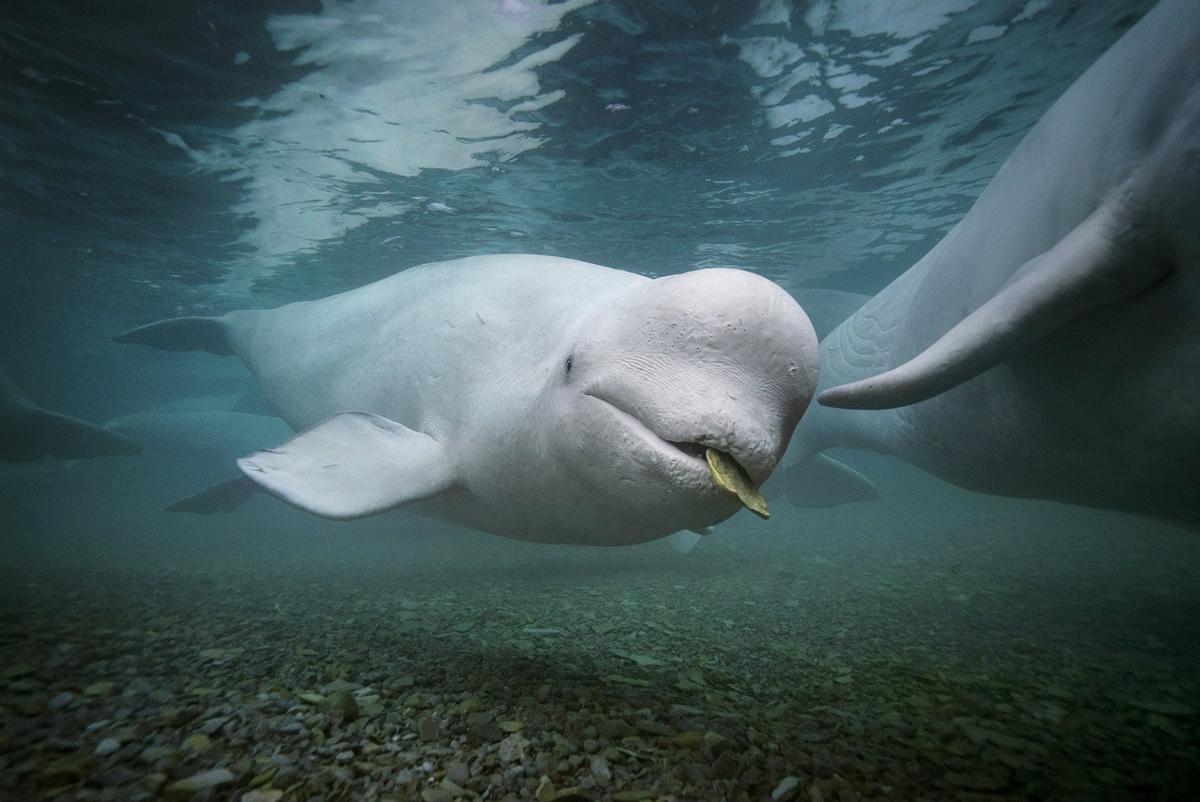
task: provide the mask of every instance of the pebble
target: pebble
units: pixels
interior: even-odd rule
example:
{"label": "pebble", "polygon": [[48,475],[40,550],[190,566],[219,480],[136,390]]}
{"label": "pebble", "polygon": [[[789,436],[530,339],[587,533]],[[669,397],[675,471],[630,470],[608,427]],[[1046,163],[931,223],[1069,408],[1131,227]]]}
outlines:
{"label": "pebble", "polygon": [[514,733],[503,739],[500,743],[498,749],[498,757],[504,763],[511,763],[524,757],[524,753],[528,742],[523,736]]}
{"label": "pebble", "polygon": [[556,790],[554,785],[548,776],[542,775],[534,793],[534,798],[539,802],[553,802],[556,795]]}
{"label": "pebble", "polygon": [[786,776],[776,786],[771,793],[771,798],[777,802],[786,802],[794,798],[798,789],[800,781],[796,776]]}
{"label": "pebble", "polygon": [[107,756],[116,752],[121,748],[121,741],[114,737],[107,737],[100,741],[93,753],[98,756]]}
{"label": "pebble", "polygon": [[65,691],[57,694],[49,700],[47,706],[52,711],[57,711],[62,709],[71,703],[75,698],[74,694],[70,692]]}
{"label": "pebble", "polygon": [[260,788],[244,793],[240,798],[240,802],[277,802],[282,798],[283,794],[282,790],[267,788]]}
{"label": "pebble", "polygon": [[608,783],[612,777],[612,773],[608,764],[603,757],[596,756],[592,760],[590,766],[591,774],[601,783]]}
{"label": "pebble", "polygon": [[231,782],[235,779],[233,774],[227,769],[223,768],[216,768],[196,773],[189,777],[171,784],[167,789],[168,793],[176,794],[191,793],[205,789],[219,786]]}
{"label": "pebble", "polygon": [[182,749],[198,754],[208,750],[211,742],[207,735],[201,733],[197,733],[185,738],[181,746]]}
{"label": "pebble", "polygon": [[440,728],[438,719],[432,716],[425,716],[420,721],[418,727],[418,733],[421,739],[428,742],[437,740],[440,733]]}

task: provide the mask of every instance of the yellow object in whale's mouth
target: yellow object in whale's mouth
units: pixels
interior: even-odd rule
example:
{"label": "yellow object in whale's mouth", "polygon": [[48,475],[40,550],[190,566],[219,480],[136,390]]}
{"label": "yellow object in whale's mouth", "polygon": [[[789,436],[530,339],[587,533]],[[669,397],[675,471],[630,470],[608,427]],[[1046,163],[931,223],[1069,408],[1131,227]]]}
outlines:
{"label": "yellow object in whale's mouth", "polygon": [[705,448],[705,457],[714,483],[723,490],[739,500],[744,506],[763,519],[770,518],[765,499],[751,481],[746,472],[733,457],[726,453],[712,448]]}

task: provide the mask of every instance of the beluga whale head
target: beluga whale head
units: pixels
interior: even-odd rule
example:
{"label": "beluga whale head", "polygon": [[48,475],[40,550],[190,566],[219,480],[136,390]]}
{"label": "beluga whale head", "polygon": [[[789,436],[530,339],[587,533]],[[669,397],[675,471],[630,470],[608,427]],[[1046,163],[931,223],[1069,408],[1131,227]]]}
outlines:
{"label": "beluga whale head", "polygon": [[574,520],[569,524],[582,541],[613,543],[613,531],[623,532],[620,542],[643,542],[683,529],[700,529],[725,520],[745,504],[766,517],[766,508],[756,490],[774,470],[815,391],[819,361],[816,334],[803,310],[782,287],[753,273],[732,269],[705,269],[641,282],[598,304],[594,313],[582,317],[562,348],[541,397],[542,442],[561,475],[581,498],[579,509],[602,510],[592,521]]}

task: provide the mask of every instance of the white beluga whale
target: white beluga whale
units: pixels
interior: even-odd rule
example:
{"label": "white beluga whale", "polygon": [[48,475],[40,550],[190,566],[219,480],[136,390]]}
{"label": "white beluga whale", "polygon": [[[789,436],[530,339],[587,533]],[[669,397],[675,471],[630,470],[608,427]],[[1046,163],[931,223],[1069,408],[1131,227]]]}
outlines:
{"label": "white beluga whale", "polygon": [[0,461],[15,462],[33,461],[47,456],[68,459],[77,459],[134,454],[140,451],[137,443],[123,435],[72,417],[38,407],[29,400],[4,372],[0,369]]}
{"label": "white beluga whale", "polygon": [[774,469],[817,386],[817,339],[803,310],[781,287],[753,273],[729,269],[705,269],[656,279],[564,258],[498,254],[424,265],[339,295],[262,311],[236,311],[219,318],[178,318],[140,327],[117,339],[164,348],[238,355],[253,370],[273,408],[300,435],[238,461],[245,478],[210,488],[179,507],[195,511],[230,508],[255,485],[303,509],[329,518],[355,518],[403,506],[508,537],[535,541],[613,545],[640,543],[683,530],[701,530],[761,501],[755,490]]}
{"label": "white beluga whale", "polygon": [[1061,96],[1022,140],[964,218],[931,251],[823,340],[820,399],[797,431],[795,481],[798,492],[837,466],[819,453],[840,445],[895,455],[956,484],[987,493],[1052,499],[1200,523],[1200,2],[1165,0],[1131,28]]}

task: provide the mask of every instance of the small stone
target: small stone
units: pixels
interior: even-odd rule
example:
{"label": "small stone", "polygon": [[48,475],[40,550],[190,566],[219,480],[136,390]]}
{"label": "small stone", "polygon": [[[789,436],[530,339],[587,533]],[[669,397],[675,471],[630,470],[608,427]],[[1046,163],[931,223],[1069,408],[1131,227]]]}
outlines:
{"label": "small stone", "polygon": [[354,752],[351,750],[346,750],[335,754],[335,762],[339,764],[345,764],[351,762],[354,757]]}
{"label": "small stone", "polygon": [[608,783],[612,777],[611,769],[603,757],[597,756],[592,759],[590,766],[590,770],[593,776],[601,783]]}
{"label": "small stone", "polygon": [[498,749],[498,756],[503,763],[511,763],[523,758],[528,741],[521,735],[515,733],[503,739],[500,743]]}
{"label": "small stone", "polygon": [[440,733],[440,727],[437,718],[430,716],[425,716],[420,721],[418,727],[418,734],[423,741],[436,741]]}
{"label": "small stone", "polygon": [[548,776],[543,775],[540,780],[534,794],[535,799],[539,802],[553,802],[556,795],[556,790],[553,783]]}
{"label": "small stone", "polygon": [[240,802],[277,802],[283,795],[283,791],[271,788],[261,788],[247,792],[240,797]]}
{"label": "small stone", "polygon": [[352,721],[358,718],[360,713],[358,704],[353,694],[345,690],[336,690],[323,700],[325,708],[329,713],[339,716],[345,721]]}
{"label": "small stone", "polygon": [[471,772],[465,763],[455,761],[448,764],[446,768],[446,778],[461,786],[467,784],[471,776]]}
{"label": "small stone", "polygon": [[143,749],[139,755],[139,760],[148,764],[152,764],[169,757],[174,754],[174,750],[170,747],[159,745],[152,745]]}
{"label": "small stone", "polygon": [[558,790],[554,797],[554,802],[592,802],[591,798],[583,793],[583,789],[578,786],[573,786]]}
{"label": "small stone", "polygon": [[658,796],[654,791],[639,789],[631,789],[616,793],[610,798],[615,802],[641,802],[644,800],[653,800]]}
{"label": "small stone", "polygon": [[198,754],[207,750],[210,746],[210,739],[202,733],[198,733],[185,738],[181,746],[182,749]]}
{"label": "small stone", "polygon": [[498,723],[501,730],[506,733],[514,733],[520,731],[524,726],[522,722],[518,720],[505,720]]}
{"label": "small stone", "polygon": [[112,695],[115,689],[114,683],[110,681],[97,681],[85,687],[84,694],[88,696],[99,697],[107,697]]}
{"label": "small stone", "polygon": [[189,777],[171,784],[167,789],[167,793],[178,794],[193,793],[204,789],[216,787],[234,781],[234,776],[229,770],[222,768],[217,768],[199,772]]}
{"label": "small stone", "polygon": [[71,757],[64,757],[53,761],[40,772],[40,779],[48,785],[56,786],[78,781],[87,773],[91,762],[89,756],[77,756]]}
{"label": "small stone", "polygon": [[785,802],[794,798],[799,786],[799,779],[794,776],[786,776],[777,785],[770,795],[775,802]]}
{"label": "small stone", "polygon": [[72,693],[64,691],[56,695],[50,699],[47,706],[52,711],[58,711],[65,707],[73,701],[75,697]]}
{"label": "small stone", "polygon": [[294,718],[286,716],[282,716],[275,721],[272,728],[275,732],[284,733],[298,733],[303,731],[304,727],[299,721]]}
{"label": "small stone", "polygon": [[711,771],[714,778],[721,779],[735,779],[738,775],[740,771],[740,765],[737,759],[731,751],[723,751],[713,762],[711,766]]}
{"label": "small stone", "polygon": [[107,737],[98,744],[94,751],[95,755],[103,757],[114,753],[120,749],[121,744],[120,740],[114,737]]}
{"label": "small stone", "polygon": [[211,737],[221,730],[230,719],[229,715],[209,719],[204,721],[200,729],[203,734]]}
{"label": "small stone", "polygon": [[360,688],[358,684],[352,683],[342,679],[335,679],[321,688],[320,690],[322,694],[328,695],[338,691],[345,691],[352,692]]}
{"label": "small stone", "polygon": [[421,793],[421,797],[424,802],[453,802],[454,798],[453,794],[446,789],[439,786],[424,788]]}

